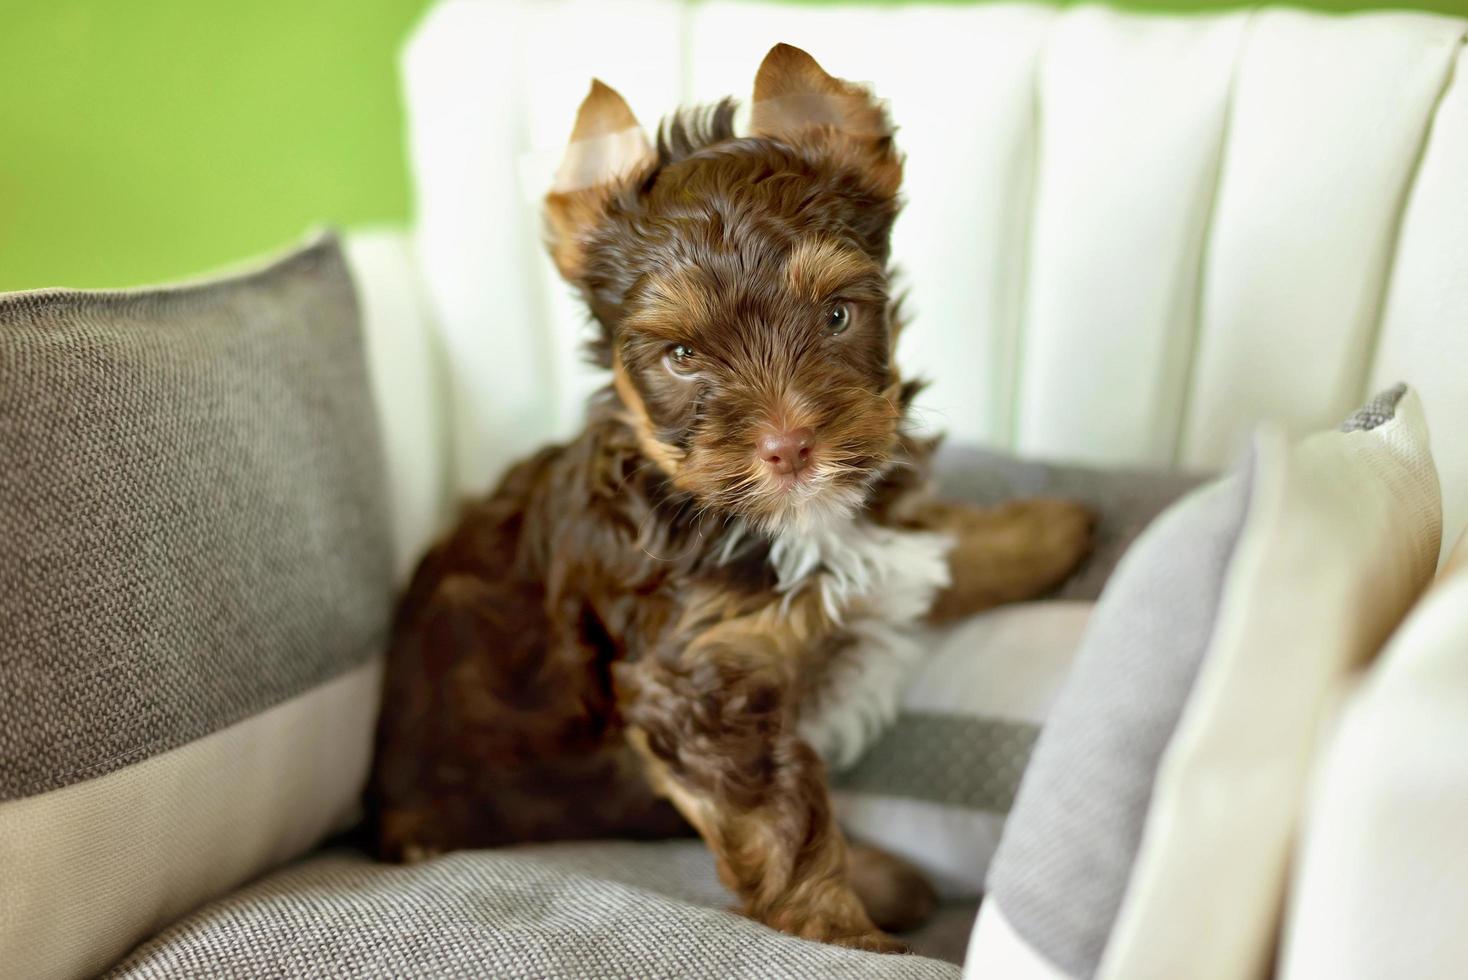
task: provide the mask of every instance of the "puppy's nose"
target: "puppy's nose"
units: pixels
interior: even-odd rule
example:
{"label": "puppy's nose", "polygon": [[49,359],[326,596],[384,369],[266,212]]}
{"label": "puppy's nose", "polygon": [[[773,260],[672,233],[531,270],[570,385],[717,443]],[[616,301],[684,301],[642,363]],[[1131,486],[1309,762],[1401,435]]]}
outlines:
{"label": "puppy's nose", "polygon": [[808,464],[814,439],[812,431],[806,426],[787,431],[769,430],[757,439],[757,450],[760,457],[778,474],[789,475],[797,473]]}

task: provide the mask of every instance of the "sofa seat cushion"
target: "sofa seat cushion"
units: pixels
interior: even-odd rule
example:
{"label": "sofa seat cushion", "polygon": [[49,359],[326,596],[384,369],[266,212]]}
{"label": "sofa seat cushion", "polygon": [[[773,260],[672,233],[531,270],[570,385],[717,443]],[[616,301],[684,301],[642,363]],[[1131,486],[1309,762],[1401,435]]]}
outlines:
{"label": "sofa seat cushion", "polygon": [[[331,850],[276,873],[198,911],[138,948],[107,976],[116,978],[313,976],[327,978],[442,976],[568,978],[749,977],[834,977],[930,980],[958,977],[956,965],[929,957],[874,954],[789,937],[728,911],[732,898],[717,881],[711,856],[698,840],[678,840],[652,843],[607,842],[542,845],[504,850],[460,852],[408,867],[379,864],[354,851]],[[946,907],[914,945],[951,940],[946,949],[961,949],[974,910]]]}

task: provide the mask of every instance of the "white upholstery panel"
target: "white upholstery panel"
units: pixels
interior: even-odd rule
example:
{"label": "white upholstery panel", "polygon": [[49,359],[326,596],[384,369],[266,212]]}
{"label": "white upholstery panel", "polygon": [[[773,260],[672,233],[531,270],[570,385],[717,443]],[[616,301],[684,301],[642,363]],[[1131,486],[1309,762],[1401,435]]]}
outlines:
{"label": "white upholstery panel", "polygon": [[453,407],[451,461],[455,485],[464,491],[481,490],[512,460],[545,440],[549,406],[550,356],[541,331],[526,326],[543,321],[535,288],[536,261],[532,218],[519,206],[516,179],[516,148],[523,117],[515,31],[506,29],[502,8],[471,2],[449,2],[434,8],[405,51],[403,70],[409,104],[409,155],[416,174],[416,238],[426,289],[445,341]]}
{"label": "white upholstery panel", "polygon": [[[521,0],[517,5],[520,21],[520,58],[532,68],[519,95],[529,107],[524,120],[525,144],[517,161],[520,204],[534,232],[529,248],[537,271],[536,282],[554,384],[550,391],[553,438],[565,438],[579,429],[588,397],[608,381],[606,372],[588,363],[584,346],[595,329],[583,303],[546,257],[540,238],[542,201],[565,150],[579,104],[586,95],[594,74],[625,97],[651,140],[661,118],[683,102],[683,53],[686,13],[681,5],[663,0],[625,0],[613,4],[598,0]],[[608,38],[636,40],[609,46]]]}
{"label": "white upholstery panel", "polygon": [[426,311],[409,236],[404,232],[368,229],[355,232],[345,239],[346,253],[361,303],[370,373],[384,447],[394,526],[395,563],[399,577],[406,578],[429,543],[441,531],[450,509],[446,426],[449,413],[437,331]]}
{"label": "white upholstery panel", "polygon": [[779,40],[804,46],[833,73],[871,84],[889,101],[907,159],[906,208],[894,232],[893,258],[910,290],[909,323],[897,355],[906,373],[934,381],[918,403],[918,423],[956,439],[1111,464],[1223,465],[1258,419],[1275,418],[1294,434],[1336,423],[1376,384],[1407,380],[1420,387],[1439,446],[1449,521],[1468,520],[1468,468],[1441,441],[1468,413],[1468,388],[1453,377],[1468,315],[1463,194],[1454,187],[1468,153],[1462,81],[1444,96],[1463,42],[1464,20],[1409,13],[1326,15],[1276,9],[1206,16],[1145,15],[1022,4],[902,5],[637,1],[630,6],[585,0],[445,0],[430,13],[404,58],[418,202],[417,250],[452,368],[455,488],[482,493],[512,458],[578,427],[585,395],[604,379],[580,359],[587,317],[543,254],[540,204],[591,76],[619,89],[649,130],[674,106],[749,95],[758,61]]}
{"label": "white upholstery panel", "polygon": [[1158,19],[1083,7],[1060,17],[1047,47],[1040,79],[1041,153],[1022,358],[1017,447],[1029,454],[1087,460],[1169,463],[1173,457],[1196,316],[1196,287],[1201,251],[1210,214],[1233,69],[1248,15]]}
{"label": "white upholstery panel", "polygon": [[1008,445],[1012,430],[1027,244],[1032,213],[1037,134],[1034,94],[1039,54],[1055,15],[1047,8],[996,5],[954,10],[927,9],[910,37],[911,49],[924,51],[924,72],[873,71],[881,93],[890,98],[906,163],[907,204],[894,229],[893,247],[904,285],[912,289],[903,307],[910,323],[898,348],[902,370],[931,383],[918,400],[918,422],[926,428],[946,431],[953,440]]}
{"label": "white upholstery panel", "polygon": [[1444,494],[1444,548],[1468,522],[1468,390],[1468,50],[1460,49],[1452,82],[1439,107],[1404,216],[1383,314],[1379,345],[1370,384],[1377,389],[1408,378],[1423,396]]}
{"label": "white upholstery panel", "polygon": [[[539,205],[593,74],[605,74],[637,108],[655,96],[658,111],[676,101],[680,6],[654,0],[612,5],[585,0],[488,3],[452,0],[435,7],[408,45],[403,67],[410,111],[409,147],[417,194],[416,236],[428,294],[445,338],[454,404],[454,484],[463,492],[482,493],[511,461],[576,427],[563,407],[586,387],[577,374],[583,315],[559,298],[568,288],[554,281],[541,242]],[[636,47],[615,48],[604,43],[633,23],[639,24]]]}
{"label": "white upholstery panel", "polygon": [[1464,28],[1460,20],[1413,14],[1375,14],[1336,18],[1270,9],[1256,14],[1238,68],[1212,234],[1206,248],[1202,301],[1202,326],[1182,456],[1186,464],[1220,466],[1238,451],[1255,420],[1273,418],[1295,435],[1330,425],[1347,415],[1363,395],[1397,220],[1433,109],[1446,82]]}

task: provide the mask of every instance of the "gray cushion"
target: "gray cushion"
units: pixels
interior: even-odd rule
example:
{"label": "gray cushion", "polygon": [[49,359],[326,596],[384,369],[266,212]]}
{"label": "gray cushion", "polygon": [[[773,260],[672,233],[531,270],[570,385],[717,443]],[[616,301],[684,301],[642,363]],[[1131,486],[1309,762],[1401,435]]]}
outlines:
{"label": "gray cushion", "polygon": [[839,791],[903,798],[993,813],[1006,813],[1010,808],[1038,731],[1038,726],[1024,721],[957,714],[943,714],[906,710],[852,769],[831,775],[832,786]]}
{"label": "gray cushion", "polygon": [[393,597],[383,468],[353,288],[335,240],[326,239],[259,273],[189,287],[121,292],[44,291],[0,297],[0,610],[0,800],[41,793],[112,771],[214,732],[363,662],[382,649]]}
{"label": "gray cushion", "polygon": [[[616,842],[547,845],[495,851],[461,852],[409,867],[380,865],[352,852],[330,852],[277,873],[203,909],[140,947],[107,976],[245,978],[300,976],[339,978],[416,977],[630,978],[873,978],[950,980],[960,975],[956,965],[925,957],[873,954],[791,938],[726,910],[732,899],[716,879],[711,856],[698,841]],[[934,926],[934,938],[947,938],[950,953],[961,951],[973,909],[948,909]]]}
{"label": "gray cushion", "polygon": [[1248,466],[1240,474],[1201,490],[1163,517],[1121,564],[1096,609],[1073,668],[1041,734],[990,871],[989,888],[1016,930],[1050,961],[1074,977],[1093,975],[1118,912],[1140,840],[1155,772],[1174,731],[1208,645],[1228,564],[1243,526],[1250,489]]}

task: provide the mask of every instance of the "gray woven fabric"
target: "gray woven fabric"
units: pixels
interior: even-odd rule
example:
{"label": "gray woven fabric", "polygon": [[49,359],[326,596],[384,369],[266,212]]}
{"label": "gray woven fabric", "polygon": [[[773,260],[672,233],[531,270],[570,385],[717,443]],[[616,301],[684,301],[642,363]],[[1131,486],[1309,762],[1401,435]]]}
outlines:
{"label": "gray woven fabric", "polygon": [[[270,978],[487,977],[550,980],[691,978],[870,978],[874,980],[951,980],[960,974],[955,965],[924,957],[866,953],[792,938],[724,910],[730,897],[718,886],[707,851],[695,840],[651,844],[603,843],[457,853],[407,868],[375,864],[356,854],[330,853],[279,872],[205,908],[146,943],[107,975],[112,978]],[[966,924],[972,910],[946,916],[947,925]]]}
{"label": "gray woven fabric", "polygon": [[1077,500],[1091,507],[1099,517],[1094,551],[1076,573],[1051,596],[1061,600],[1092,600],[1098,597],[1120,558],[1151,521],[1184,494],[1209,479],[1206,475],[1179,471],[1108,468],[1041,462],[972,447],[944,447],[938,454],[935,467],[940,491],[948,498],[990,505],[1021,497],[1054,496]]}
{"label": "gray woven fabric", "polygon": [[1398,383],[1374,396],[1341,424],[1339,428],[1341,432],[1369,431],[1394,418],[1397,405],[1408,389],[1406,383]]}
{"label": "gray woven fabric", "polygon": [[45,291],[0,297],[0,660],[0,800],[39,793],[121,768],[231,724],[328,679],[381,651],[391,607],[392,581],[383,467],[354,291],[336,241],[324,240],[258,273],[199,286],[124,292]]}
{"label": "gray woven fabric", "polygon": [[1247,460],[1238,474],[1196,492],[1156,522],[1124,558],[1098,604],[1072,670],[1041,733],[989,873],[988,890],[1018,934],[1052,964],[1074,978],[1094,975],[1123,898],[1142,834],[1156,771],[1191,691],[1210,640],[1228,566],[1244,524],[1252,483],[1252,463]]}
{"label": "gray woven fabric", "polygon": [[1008,812],[1039,731],[1038,726],[1001,719],[905,711],[855,767],[832,777],[837,790],[908,798],[996,813]]}

